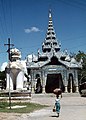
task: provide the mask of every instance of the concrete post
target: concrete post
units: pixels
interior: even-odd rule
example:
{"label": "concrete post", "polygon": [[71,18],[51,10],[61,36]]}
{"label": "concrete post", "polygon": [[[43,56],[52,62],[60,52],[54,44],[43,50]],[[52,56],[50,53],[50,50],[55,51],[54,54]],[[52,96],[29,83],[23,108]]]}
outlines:
{"label": "concrete post", "polygon": [[65,86],[65,93],[69,92],[67,90],[67,86]]}
{"label": "concrete post", "polygon": [[76,93],[78,93],[79,92],[78,87],[77,85],[76,87]]}
{"label": "concrete post", "polygon": [[70,82],[71,86],[70,89],[70,93],[72,93],[72,78],[71,80],[71,84]]}

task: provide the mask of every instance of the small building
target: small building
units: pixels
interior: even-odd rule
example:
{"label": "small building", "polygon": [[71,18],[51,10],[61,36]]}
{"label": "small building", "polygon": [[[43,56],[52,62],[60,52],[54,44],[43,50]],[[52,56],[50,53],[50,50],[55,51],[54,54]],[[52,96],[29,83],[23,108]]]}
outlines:
{"label": "small building", "polygon": [[61,88],[63,92],[78,92],[78,70],[82,68],[81,62],[77,62],[74,57],[72,57],[68,54],[67,50],[63,51],[61,51],[61,44],[57,38],[56,35],[53,25],[51,10],[49,12],[49,19],[48,28],[46,34],[45,40],[43,42],[42,47],[42,51],[41,53],[39,49],[37,55],[32,54],[27,56],[27,60],[26,62],[28,73],[31,77],[31,86],[32,92],[34,89],[34,92],[39,93],[44,92],[48,93],[52,93],[55,88]]}

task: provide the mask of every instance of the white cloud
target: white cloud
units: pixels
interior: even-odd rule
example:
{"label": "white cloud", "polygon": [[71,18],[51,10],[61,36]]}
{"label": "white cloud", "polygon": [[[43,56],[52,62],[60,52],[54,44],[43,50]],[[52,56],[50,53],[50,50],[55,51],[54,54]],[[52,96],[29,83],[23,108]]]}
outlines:
{"label": "white cloud", "polygon": [[28,28],[24,29],[25,33],[38,32],[42,31],[38,28],[36,27],[30,27],[32,28]]}
{"label": "white cloud", "polygon": [[2,63],[1,68],[0,70],[3,71],[4,71],[7,65],[7,62],[3,62],[5,63]]}

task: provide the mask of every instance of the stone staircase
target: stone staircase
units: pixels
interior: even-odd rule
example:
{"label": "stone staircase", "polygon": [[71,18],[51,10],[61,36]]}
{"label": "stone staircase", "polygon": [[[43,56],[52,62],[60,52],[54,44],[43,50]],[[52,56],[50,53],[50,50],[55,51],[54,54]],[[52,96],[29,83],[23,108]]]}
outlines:
{"label": "stone staircase", "polygon": [[[10,92],[11,100],[30,100],[31,98],[31,92],[29,91],[12,91]],[[0,100],[9,100],[9,91],[3,90],[4,91],[0,91]]]}

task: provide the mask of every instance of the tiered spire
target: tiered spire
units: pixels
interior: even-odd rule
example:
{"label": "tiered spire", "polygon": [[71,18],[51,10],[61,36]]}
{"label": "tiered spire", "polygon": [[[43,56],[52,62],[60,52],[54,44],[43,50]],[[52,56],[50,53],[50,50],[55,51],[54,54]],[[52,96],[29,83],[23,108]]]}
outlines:
{"label": "tiered spire", "polygon": [[60,50],[60,46],[56,38],[56,36],[53,25],[52,18],[51,10],[49,10],[49,20],[47,32],[45,40],[43,44],[42,49],[44,53],[47,52],[51,52],[53,50],[56,52]]}

